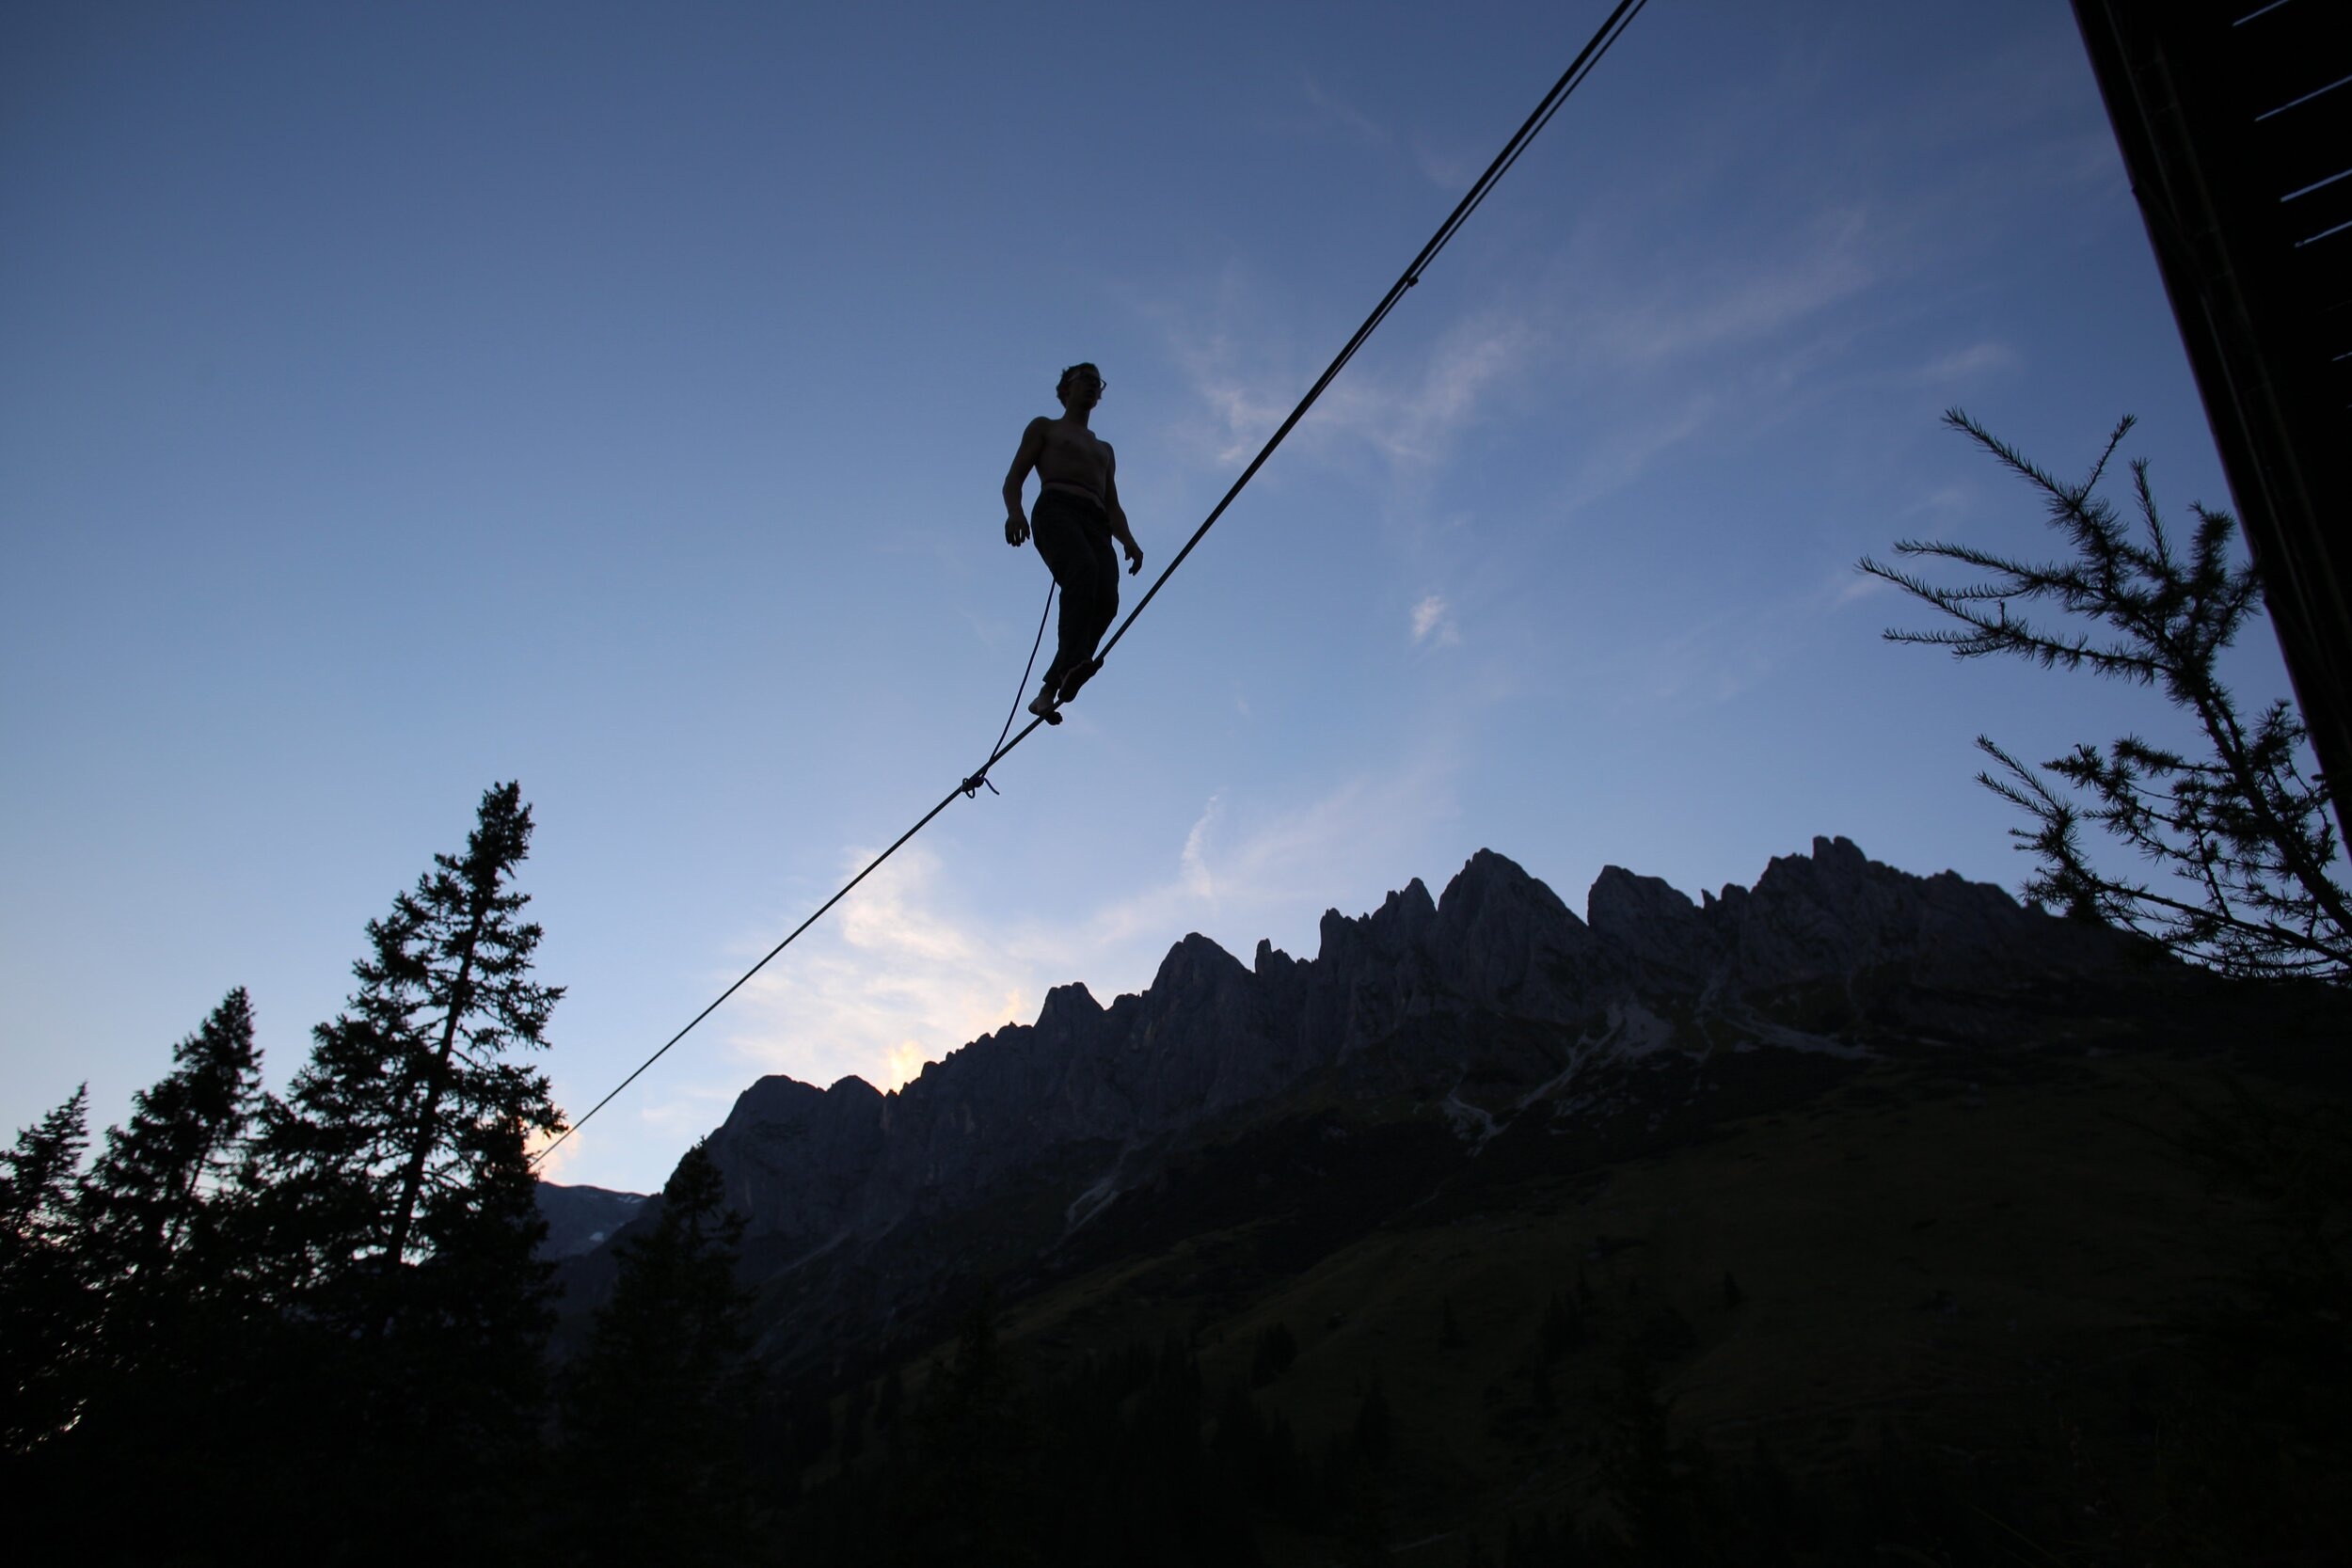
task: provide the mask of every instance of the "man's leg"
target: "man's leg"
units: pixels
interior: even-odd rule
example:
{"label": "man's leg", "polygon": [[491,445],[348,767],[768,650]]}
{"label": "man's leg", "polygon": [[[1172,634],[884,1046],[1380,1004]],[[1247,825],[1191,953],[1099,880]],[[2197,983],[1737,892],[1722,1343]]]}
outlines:
{"label": "man's leg", "polygon": [[[1032,533],[1039,551],[1055,578],[1061,598],[1057,622],[1057,650],[1045,673],[1040,695],[1049,707],[1070,669],[1086,661],[1100,635],[1099,613],[1093,602],[1099,580],[1086,528],[1072,506],[1041,497],[1032,511]],[[1041,711],[1034,703],[1031,711]]]}
{"label": "man's leg", "polygon": [[[1088,619],[1077,628],[1083,652],[1072,660],[1059,678],[1058,701],[1068,703],[1102,666],[1093,651],[1115,619],[1119,606],[1119,559],[1106,526],[1095,525],[1083,530],[1089,554],[1081,571],[1089,578],[1087,600]],[[1065,648],[1071,645],[1065,633]]]}

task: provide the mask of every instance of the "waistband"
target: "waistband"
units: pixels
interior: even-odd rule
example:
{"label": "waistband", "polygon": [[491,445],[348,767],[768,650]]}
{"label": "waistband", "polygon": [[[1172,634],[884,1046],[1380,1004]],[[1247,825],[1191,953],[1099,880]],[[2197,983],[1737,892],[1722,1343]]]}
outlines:
{"label": "waistband", "polygon": [[1103,501],[1092,493],[1079,488],[1052,483],[1041,485],[1037,503],[1040,507],[1050,501],[1085,509],[1107,520],[1107,510]]}

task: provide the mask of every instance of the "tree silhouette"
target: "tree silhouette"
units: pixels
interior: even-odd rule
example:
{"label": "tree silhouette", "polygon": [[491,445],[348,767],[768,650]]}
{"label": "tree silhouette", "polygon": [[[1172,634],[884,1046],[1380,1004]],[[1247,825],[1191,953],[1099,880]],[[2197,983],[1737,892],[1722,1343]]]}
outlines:
{"label": "tree silhouette", "polygon": [[596,1314],[588,1346],[566,1370],[563,1402],[565,1468],[580,1512],[596,1517],[595,1555],[613,1561],[726,1561],[742,1547],[749,1496],[744,1456],[754,1393],[745,1360],[749,1297],[735,1277],[744,1220],[725,1208],[721,1176],[705,1145],[698,1142],[682,1159],[666,1184],[652,1228],[617,1243],[618,1274],[611,1298]]}
{"label": "tree silhouette", "polygon": [[230,1291],[238,1266],[225,1223],[243,1194],[238,1180],[246,1156],[246,1135],[262,1101],[250,998],[242,988],[232,989],[199,1029],[175,1047],[173,1070],[136,1097],[129,1124],[108,1129],[104,1148],[86,1182],[87,1245],[107,1297],[102,1344],[112,1367],[124,1375],[160,1360],[183,1359],[194,1348],[181,1342],[188,1318]]}
{"label": "tree silhouette", "polygon": [[282,1199],[298,1207],[299,1279],[371,1333],[381,1334],[398,1311],[398,1295],[382,1287],[428,1252],[426,1230],[480,1207],[463,1196],[495,1181],[513,1132],[545,1135],[561,1128],[542,1071],[503,1058],[511,1052],[545,1049],[543,1031],[562,989],[534,983],[529,971],[542,928],[515,919],[529,899],[507,885],[528,851],[532,816],[512,782],[485,792],[464,856],[439,855],[413,891],[397,895],[390,914],[367,926],[373,953],[353,966],[359,986],[343,1014],[315,1029],[312,1055],[270,1119],[267,1136]]}
{"label": "tree silhouette", "polygon": [[[2290,703],[2279,701],[2249,725],[2217,672],[2218,657],[2261,608],[2261,586],[2250,563],[2231,564],[2232,517],[2201,506],[2186,555],[2181,555],[2160,517],[2144,461],[2131,464],[2140,541],[2095,490],[2133,420],[2121,420],[2087,478],[2072,484],[2051,477],[1956,408],[1945,420],[2039,491],[2072,557],[2050,563],[2023,562],[1960,544],[1899,541],[1899,555],[1953,562],[1988,576],[1967,586],[1945,588],[1866,557],[1858,566],[1960,622],[1959,628],[1884,632],[1890,641],[1947,647],[1961,659],[2002,655],[2156,687],[2196,721],[2206,749],[2195,757],[2128,735],[2102,751],[2087,743],[2045,764],[2058,785],[1982,735],[1977,744],[2000,766],[1979,774],[1979,782],[2026,813],[2033,825],[2010,833],[2041,863],[2025,893],[2079,917],[2102,920],[2154,939],[2177,955],[2238,975],[2312,974],[2342,980],[2352,969],[2352,903],[2329,872],[2337,848],[2328,780],[2301,773],[2307,733]],[[2080,832],[2089,820],[2157,869],[2155,881],[2111,874],[2091,864]],[[2073,621],[2036,622],[2011,607],[2039,602]]]}
{"label": "tree silhouette", "polygon": [[946,1562],[983,1561],[1011,1564],[1037,1560],[1045,1498],[1034,1468],[1037,1452],[1035,1411],[1024,1375],[1000,1339],[993,1291],[986,1288],[964,1318],[953,1357],[935,1370],[924,1387],[914,1447],[920,1487],[912,1510],[918,1527],[914,1560]]}
{"label": "tree silhouette", "polygon": [[1673,1399],[1661,1395],[1656,1371],[1638,1337],[1629,1336],[1620,1347],[1618,1387],[1599,1402],[1603,1426],[1598,1469],[1602,1494],[1616,1523],[1616,1542],[1625,1560],[1632,1563],[1661,1564],[1707,1561],[1698,1516],[1703,1513],[1704,1459],[1694,1444],[1675,1442],[1669,1426]]}
{"label": "tree silhouette", "polygon": [[1253,1346],[1251,1382],[1253,1386],[1263,1386],[1277,1381],[1286,1372],[1296,1357],[1296,1342],[1284,1322],[1278,1322],[1259,1333]]}
{"label": "tree silhouette", "polygon": [[[247,1133],[262,1101],[251,1004],[243,988],[232,990],[197,1030],[175,1047],[173,1069],[135,1099],[128,1124],[113,1127],[81,1191],[83,1259],[99,1300],[90,1323],[86,1406],[70,1442],[70,1470],[87,1508],[123,1473],[146,1475],[148,1508],[112,1521],[116,1545],[125,1556],[168,1555],[177,1542],[215,1538],[237,1526],[221,1520],[248,1445],[231,1433],[250,1368],[257,1294],[243,1216],[249,1202]],[[208,1442],[192,1448],[188,1433],[207,1432]]]}
{"label": "tree silhouette", "polygon": [[87,1142],[87,1084],[38,1123],[20,1132],[12,1148],[0,1153],[0,1446],[9,1455],[24,1454],[50,1442],[71,1424],[81,1405],[84,1376],[83,1333],[96,1307],[81,1240],[76,1177]]}
{"label": "tree silhouette", "polygon": [[[526,1145],[561,1128],[543,1071],[513,1056],[540,1049],[558,990],[530,977],[541,927],[517,918],[528,900],[509,884],[528,851],[532,816],[511,782],[485,791],[463,855],[444,855],[368,929],[371,953],[353,967],[359,984],[343,1014],[314,1030],[312,1055],[280,1100],[264,1106],[256,1175],[259,1244],[284,1348],[271,1353],[278,1379],[272,1402],[290,1453],[288,1485],[337,1540],[403,1541],[423,1550],[495,1518],[514,1519],[513,1494],[535,1447],[551,1269],[533,1256],[544,1231]],[[321,1381],[356,1394],[329,1415],[310,1408]],[[321,1448],[356,1451],[326,1473]],[[413,1507],[420,1493],[439,1499],[430,1513]]]}

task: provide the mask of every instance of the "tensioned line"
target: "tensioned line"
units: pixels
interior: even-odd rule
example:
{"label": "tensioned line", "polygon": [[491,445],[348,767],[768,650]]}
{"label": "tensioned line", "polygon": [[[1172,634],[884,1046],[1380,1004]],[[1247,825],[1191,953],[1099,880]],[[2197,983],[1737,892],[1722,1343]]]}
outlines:
{"label": "tensioned line", "polygon": [[[1613,10],[1299,402],[1102,646],[1096,657],[1104,659],[1152,599],[1349,361],[1499,182],[1645,6],[1647,0],[1619,0]],[[982,768],[964,779],[612,1089],[530,1162],[543,1160],[628,1087],[959,797],[976,797],[992,768],[1047,721],[1037,717],[1008,740],[1002,739]]]}

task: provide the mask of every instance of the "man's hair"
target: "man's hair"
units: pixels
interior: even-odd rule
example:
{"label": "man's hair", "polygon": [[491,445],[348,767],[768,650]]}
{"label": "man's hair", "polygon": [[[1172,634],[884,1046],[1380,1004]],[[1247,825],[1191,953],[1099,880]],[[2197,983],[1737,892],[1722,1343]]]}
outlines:
{"label": "man's hair", "polygon": [[1073,378],[1082,372],[1092,372],[1100,381],[1101,375],[1100,369],[1091,362],[1083,361],[1064,369],[1057,384],[1057,398],[1067,404],[1069,388]]}

